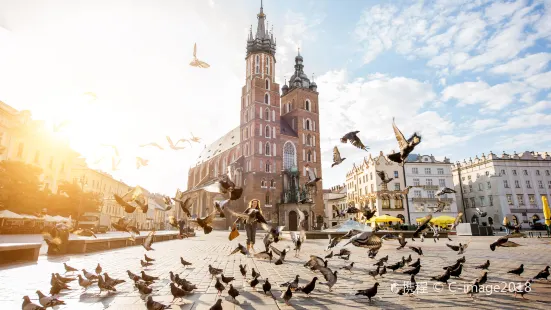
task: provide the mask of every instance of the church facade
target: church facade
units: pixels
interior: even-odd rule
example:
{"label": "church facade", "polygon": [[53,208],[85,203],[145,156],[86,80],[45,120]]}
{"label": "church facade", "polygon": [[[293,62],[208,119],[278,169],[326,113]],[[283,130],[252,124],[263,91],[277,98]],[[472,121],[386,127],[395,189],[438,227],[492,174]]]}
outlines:
{"label": "church facade", "polygon": [[[269,222],[278,223],[290,230],[298,230],[298,209],[306,215],[305,227],[309,230],[320,228],[323,224],[324,208],[323,204],[322,181],[318,182],[316,190],[307,191],[304,186],[308,179],[307,166],[317,177],[322,177],[320,149],[319,107],[317,86],[304,72],[303,58],[299,52],[295,59],[295,72],[288,82],[282,87],[275,81],[276,69],[276,44],[272,33],[265,28],[265,16],[262,6],[257,16],[258,21],[256,33],[253,37],[252,27],[248,36],[245,63],[245,81],[239,106],[240,120],[239,125],[204,149],[197,160],[196,165],[189,170],[187,190],[181,193],[184,197],[190,196],[196,199],[191,214],[202,217],[212,211],[214,201],[225,199],[221,195],[206,192],[199,189],[213,182],[231,166],[232,178],[236,184],[244,189],[242,197],[236,201],[232,201],[229,207],[237,211],[243,211],[251,199],[260,200],[264,215]],[[227,229],[235,219],[216,218],[214,227],[220,229]],[[297,201],[306,197],[311,198],[308,203],[298,204]]]}

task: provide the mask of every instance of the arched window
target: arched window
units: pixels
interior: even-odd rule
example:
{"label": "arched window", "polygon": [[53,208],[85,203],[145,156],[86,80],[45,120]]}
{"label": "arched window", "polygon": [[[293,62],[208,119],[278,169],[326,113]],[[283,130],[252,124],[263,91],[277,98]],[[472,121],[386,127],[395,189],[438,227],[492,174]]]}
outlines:
{"label": "arched window", "polygon": [[275,110],[272,110],[272,121],[276,122],[275,121]]}
{"label": "arched window", "polygon": [[311,104],[309,100],[307,99],[305,103],[305,108],[307,111],[311,111]]}
{"label": "arched window", "polygon": [[310,134],[308,134],[306,138],[306,141],[307,145],[312,145],[312,138]]}
{"label": "arched window", "polygon": [[271,150],[270,143],[268,142],[266,142],[265,147],[265,155],[271,155]]}
{"label": "arched window", "polygon": [[265,171],[266,173],[270,173],[271,171],[271,165],[270,161],[268,161],[266,162]]}
{"label": "arched window", "polygon": [[262,179],[261,182],[261,187],[266,187],[266,183],[265,179]]}
{"label": "arched window", "polygon": [[270,73],[270,60],[269,56],[266,56],[265,69],[265,74],[269,75]]}
{"label": "arched window", "polygon": [[305,124],[306,130],[311,130],[311,121],[308,119],[307,119]]}
{"label": "arched window", "polygon": [[292,104],[288,103],[286,105],[286,113],[289,113],[291,109],[291,105]]}
{"label": "arched window", "polygon": [[270,193],[268,192],[266,192],[265,199],[265,205],[269,205],[271,204],[270,197]]}
{"label": "arched window", "polygon": [[268,108],[266,108],[265,111],[265,119],[266,121],[270,121],[270,112]]}
{"label": "arched window", "polygon": [[260,66],[260,59],[259,55],[256,55],[255,60],[255,73],[258,74],[261,72],[259,70]]}
{"label": "arched window", "polygon": [[265,86],[266,90],[269,90],[270,88],[270,84],[269,79],[266,79],[265,82]]}
{"label": "arched window", "polygon": [[307,154],[307,162],[312,162],[312,155],[310,151],[308,151]]}
{"label": "arched window", "polygon": [[266,125],[265,128],[265,136],[266,138],[270,138],[271,131],[270,126]]}
{"label": "arched window", "polygon": [[264,102],[265,104],[269,104],[270,103],[269,99],[269,95],[267,92],[264,97]]}
{"label": "arched window", "polygon": [[271,179],[270,183],[270,187],[273,188],[275,188],[275,180],[273,179]]}
{"label": "arched window", "polygon": [[288,141],[284,144],[283,153],[283,163],[284,167],[282,167],[286,170],[293,168],[291,167],[296,167],[296,151],[295,147],[293,143]]}

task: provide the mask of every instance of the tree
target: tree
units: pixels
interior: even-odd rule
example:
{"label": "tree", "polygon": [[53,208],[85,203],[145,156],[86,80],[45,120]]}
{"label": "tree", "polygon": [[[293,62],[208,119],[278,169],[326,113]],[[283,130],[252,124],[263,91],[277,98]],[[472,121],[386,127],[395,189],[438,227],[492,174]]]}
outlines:
{"label": "tree", "polygon": [[102,204],[101,196],[97,193],[91,192],[83,192],[82,189],[78,183],[73,183],[62,180],[58,186],[58,194],[50,197],[48,212],[51,214],[58,214],[64,216],[68,216],[70,215],[74,218],[85,212],[95,212],[99,211]]}
{"label": "tree", "polygon": [[44,206],[47,195],[40,190],[41,183],[40,176],[42,173],[42,169],[26,163],[18,161],[5,160],[0,162],[0,205],[5,209],[18,213],[32,214],[37,212]]}

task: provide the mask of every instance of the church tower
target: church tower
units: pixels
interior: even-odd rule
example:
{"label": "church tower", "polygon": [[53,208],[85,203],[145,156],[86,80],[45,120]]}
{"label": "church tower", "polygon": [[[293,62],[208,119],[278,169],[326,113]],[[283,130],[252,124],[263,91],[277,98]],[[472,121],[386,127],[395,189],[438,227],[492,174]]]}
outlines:
{"label": "church tower", "polygon": [[[320,142],[319,115],[318,95],[316,83],[308,78],[304,71],[303,58],[300,53],[300,48],[295,59],[294,73],[289,80],[289,85],[285,84],[282,88],[281,107],[281,117],[297,134],[297,142],[296,151],[299,176],[298,181],[298,187],[303,188],[305,183],[309,180],[306,168],[307,166],[318,177],[322,178]],[[324,215],[323,190],[322,181],[317,182],[317,190],[310,196],[313,202],[312,209],[316,217]],[[314,222],[318,222],[317,218]]]}
{"label": "church tower", "polygon": [[245,204],[252,199],[260,199],[267,220],[271,219],[276,205],[279,200],[281,189],[276,185],[281,168],[281,156],[278,156],[277,141],[280,130],[280,106],[279,86],[275,81],[275,60],[276,43],[272,32],[269,32],[266,26],[266,16],[261,3],[260,11],[257,15],[258,21],[254,38],[251,26],[247,42],[245,84],[242,90],[240,117],[241,141],[241,151],[243,155],[243,185],[244,189],[243,198]]}

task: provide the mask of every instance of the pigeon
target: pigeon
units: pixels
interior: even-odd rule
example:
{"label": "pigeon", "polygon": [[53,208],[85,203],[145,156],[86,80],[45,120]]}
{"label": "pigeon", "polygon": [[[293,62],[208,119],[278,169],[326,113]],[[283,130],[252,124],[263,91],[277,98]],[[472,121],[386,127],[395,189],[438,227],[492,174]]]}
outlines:
{"label": "pigeon", "polygon": [[420,269],[422,266],[423,265],[419,265],[415,267],[414,267],[411,269],[404,271],[403,274],[416,275],[419,273]]}
{"label": "pigeon", "polygon": [[271,263],[273,256],[273,255],[272,251],[263,251],[258,253],[257,253],[253,255],[255,258],[264,259],[269,259]]}
{"label": "pigeon", "polygon": [[216,216],[216,210],[214,210],[207,216],[202,218],[198,218],[195,220],[194,221],[202,228],[203,228],[204,233],[207,234],[211,233],[213,229],[211,225],[213,221]]}
{"label": "pigeon", "polygon": [[475,267],[475,269],[483,269],[488,270],[488,269],[490,265],[490,261],[488,260],[483,264]]}
{"label": "pigeon", "polygon": [[310,296],[309,294],[314,290],[316,283],[316,281],[319,279],[316,277],[314,277],[308,284],[303,287],[299,287],[295,290],[298,291],[300,291],[304,293],[309,297]]}
{"label": "pigeon", "polygon": [[430,214],[428,214],[425,218],[419,225],[415,231],[412,236],[412,239],[418,237],[420,233],[427,229],[431,219],[432,219],[432,215]]}
{"label": "pigeon", "polygon": [[348,261],[350,257],[350,254],[345,255],[347,256],[342,255],[338,258],[340,258],[344,260]]}
{"label": "pigeon", "polygon": [[212,265],[209,265],[209,272],[211,275],[213,277],[222,273],[223,271],[224,270],[212,267]]}
{"label": "pigeon", "polygon": [[457,260],[454,264],[449,266],[443,267],[444,270],[449,269],[453,270],[457,268],[461,264],[465,262],[463,259],[464,257],[462,258]]}
{"label": "pigeon", "polygon": [[152,146],[156,147],[161,150],[164,150],[164,148],[157,143],[153,142],[150,143],[139,145],[139,147],[143,147]]}
{"label": "pigeon", "polygon": [[130,279],[133,280],[136,278],[141,279],[139,276],[133,273],[129,270],[127,270],[127,273]]}
{"label": "pigeon", "polygon": [[156,277],[148,275],[143,271],[141,271],[141,277],[144,281],[148,282],[152,282],[156,280],[159,280],[159,277]]}
{"label": "pigeon", "polygon": [[39,298],[39,302],[42,306],[46,308],[50,307],[54,308],[53,307],[61,305],[65,305],[65,302],[56,298],[52,296],[46,296],[39,290],[36,291],[36,292]]}
{"label": "pigeon", "polygon": [[184,138],[179,140],[175,143],[173,143],[172,138],[171,140],[170,136],[166,136],[166,139],[169,144],[169,147],[174,150],[181,150],[186,148],[184,147],[177,147],[178,143],[183,142],[188,142],[191,146],[191,142],[189,140],[185,139]]}
{"label": "pigeon", "polygon": [[185,296],[189,295],[189,292],[177,287],[174,283],[170,283],[171,294],[173,295],[173,299],[172,301],[173,303],[175,299],[178,298],[182,299]]}
{"label": "pigeon", "polygon": [[488,272],[484,272],[484,273],[478,280],[479,284],[482,285],[486,283],[487,281],[487,276]]}
{"label": "pigeon", "polygon": [[406,294],[406,295],[410,296],[415,293],[417,286],[417,284],[415,280],[415,276],[413,275],[411,275],[410,282],[408,283],[404,283],[404,285],[397,293],[398,295],[402,295]]}
{"label": "pigeon", "polygon": [[254,279],[250,282],[250,286],[253,288],[257,287],[255,286],[258,285],[259,281],[258,279],[260,275],[257,274],[255,278],[254,276]]}
{"label": "pigeon", "polygon": [[450,188],[446,187],[443,187],[439,189],[435,194],[436,197],[439,197],[445,194],[449,194],[456,193],[456,191]]}
{"label": "pigeon", "polygon": [[232,281],[236,279],[233,277],[225,277],[223,273],[222,272],[221,277],[222,282],[226,283],[224,284],[228,284]]}
{"label": "pigeon", "polygon": [[188,217],[192,217],[191,212],[189,208],[193,205],[194,202],[195,201],[190,198],[189,197],[184,200],[181,200],[177,198],[170,198],[175,201],[179,203],[180,207],[182,210],[187,216]]}
{"label": "pigeon", "polygon": [[479,291],[480,284],[478,280],[477,278],[467,293],[467,295],[468,293],[473,300],[474,300],[474,294],[478,293]]}
{"label": "pigeon", "polygon": [[107,273],[104,273],[105,283],[114,287],[115,286],[122,283],[126,282],[125,280],[119,279],[114,279],[110,277]]}
{"label": "pigeon", "polygon": [[384,171],[382,171],[376,170],[376,173],[382,181],[382,184],[387,184],[395,178],[389,178],[388,174]]}
{"label": "pigeon", "polygon": [[325,251],[327,251],[335,247],[341,240],[352,236],[358,233],[360,233],[360,231],[356,230],[349,230],[345,235],[336,237],[329,239],[329,244]]}
{"label": "pigeon", "polygon": [[189,266],[193,265],[192,264],[192,263],[185,261],[181,256],[180,259],[181,263],[184,267]]}
{"label": "pigeon", "polygon": [[161,310],[168,309],[171,307],[166,305],[165,305],[153,300],[151,295],[147,297],[146,306],[148,310]]}
{"label": "pigeon", "polygon": [[490,249],[493,251],[495,251],[496,247],[516,247],[520,246],[519,244],[512,241],[509,241],[507,236],[505,236],[498,238],[496,241],[491,244],[490,245]]}
{"label": "pigeon", "polygon": [[363,290],[357,290],[356,296],[361,295],[366,296],[368,299],[370,303],[371,301],[371,300],[377,293],[377,288],[379,285],[379,283],[377,281],[371,288]]}
{"label": "pigeon", "polygon": [[319,270],[322,274],[327,282],[324,283],[320,282],[320,284],[323,284],[328,286],[329,287],[329,291],[332,291],[332,288],[337,281],[337,271],[331,272],[333,271],[329,268],[325,267],[320,267]]}
{"label": "pigeon", "polygon": [[407,257],[404,261],[405,264],[406,262],[406,264],[411,262],[412,260],[411,254],[409,254],[408,259]]}
{"label": "pigeon", "polygon": [[369,148],[364,145],[357,135],[360,131],[353,131],[346,134],[340,139],[342,143],[346,143],[349,141],[354,146],[360,149],[367,151]]}
{"label": "pigeon", "polygon": [[89,286],[90,286],[94,283],[93,282],[87,279],[82,278],[82,277],[79,273],[78,278],[78,282],[80,286],[87,290]]}
{"label": "pigeon", "polygon": [[85,269],[82,269],[83,275],[89,280],[96,280],[98,279],[98,275],[95,275],[86,271]]}
{"label": "pigeon", "polygon": [[350,270],[353,268],[354,264],[354,262],[351,262],[350,265],[346,265],[340,268],[340,269],[344,269],[351,272],[352,273],[354,273]]}
{"label": "pigeon", "polygon": [[331,166],[332,167],[338,165],[343,162],[346,158],[341,158],[340,152],[339,151],[336,145],[333,149],[333,162]]}
{"label": "pigeon", "polygon": [[522,263],[518,268],[514,269],[508,271],[507,273],[515,274],[519,276],[524,272],[524,266]]}
{"label": "pigeon", "polygon": [[100,290],[99,294],[101,294],[102,291],[106,291],[109,293],[112,291],[116,291],[115,287],[106,283],[103,278],[104,277],[99,276],[98,279],[98,286]]}
{"label": "pigeon", "polygon": [[[189,65],[194,67],[203,68],[208,68],[211,66],[208,64],[200,60],[196,57],[197,51],[197,47],[195,42],[194,44],[193,59],[190,63]],[[197,138],[193,137],[196,139],[199,139]],[[193,139],[191,140],[195,142]]]}
{"label": "pigeon", "polygon": [[378,266],[377,269],[369,271],[368,274],[372,276],[375,280],[375,278],[378,274],[379,276],[380,266]]}
{"label": "pigeon", "polygon": [[231,200],[227,199],[219,202],[220,201],[215,201],[214,203],[214,207],[215,209],[219,214],[221,218],[225,218],[225,214],[223,211],[225,207],[229,202]]}
{"label": "pigeon", "polygon": [[273,298],[273,295],[271,291],[271,284],[268,279],[267,277],[265,281],[265,282],[262,287],[263,289],[263,291],[266,295],[269,291]]}
{"label": "pigeon", "polygon": [[449,248],[455,251],[458,251],[458,255],[462,255],[468,246],[468,244],[463,244],[459,243],[459,246],[449,245],[451,244],[446,244]]}
{"label": "pigeon", "polygon": [[290,285],[289,284],[286,291],[282,293],[281,298],[284,299],[285,304],[290,306],[289,301],[292,297],[292,293]]}
{"label": "pigeon", "polygon": [[437,276],[431,277],[431,279],[440,282],[445,283],[447,284],[450,277],[450,269],[447,269],[444,273],[444,274]]}
{"label": "pigeon", "polygon": [[142,245],[147,251],[155,250],[151,247],[151,246],[153,242],[153,239],[155,235],[155,230],[152,230],[145,239]]}
{"label": "pigeon", "polygon": [[474,210],[476,210],[476,212],[479,216],[483,218],[487,216],[487,212],[485,212],[481,211],[478,207]]}
{"label": "pigeon", "polygon": [[253,267],[251,273],[251,274],[253,278],[257,277],[257,276],[259,277],[260,275]]}
{"label": "pigeon", "polygon": [[416,133],[413,134],[410,138],[406,140],[403,134],[397,127],[395,123],[393,117],[393,127],[395,135],[399,145],[400,151],[397,153],[389,154],[388,157],[389,160],[399,163],[403,166],[407,157],[421,141],[421,136]]}
{"label": "pigeon", "polygon": [[230,284],[230,287],[228,291],[228,295],[232,297],[235,301],[236,299],[236,297],[240,295],[238,290],[234,288],[232,284]]}
{"label": "pigeon", "polygon": [[386,266],[382,266],[384,267],[379,271],[379,276],[382,277],[383,277],[383,275],[387,273],[386,268]]}
{"label": "pigeon", "polygon": [[153,264],[154,263],[146,262],[142,261],[144,260],[140,260],[141,266],[144,267],[152,266]]}
{"label": "pigeon", "polygon": [[349,240],[345,245],[345,246],[350,243],[357,247],[361,247],[369,249],[374,251],[378,251],[382,246],[382,239],[371,232],[364,232],[351,237]]}
{"label": "pigeon", "polygon": [[[236,200],[240,198],[243,192],[243,188],[237,187],[232,179],[233,175],[232,171],[232,166],[227,166],[228,172],[223,175],[212,184],[203,187],[200,189],[213,193],[218,193],[223,195],[227,198],[231,200]],[[216,210],[213,211],[216,212]]]}
{"label": "pigeon", "polygon": [[[138,290],[141,294],[146,295],[151,294],[153,290],[151,289],[153,288],[148,287],[146,283],[142,281],[139,281],[135,283],[135,285]],[[172,282],[171,284],[173,284]]]}
{"label": "pigeon", "polygon": [[249,255],[249,252],[247,248],[240,243],[239,242],[237,248],[233,250],[230,254],[231,255],[235,254],[235,253],[239,252],[244,255]]}
{"label": "pigeon", "polygon": [[299,234],[298,234],[295,232],[291,232],[291,238],[293,242],[295,245],[295,257],[299,257],[299,255],[301,248],[302,244],[306,239],[306,234],[304,229],[301,229]]}
{"label": "pigeon", "polygon": [[30,298],[28,296],[24,296],[23,299],[22,310],[44,310],[47,308],[42,307],[31,302]]}
{"label": "pigeon", "polygon": [[72,272],[79,271],[75,268],[70,266],[65,263],[63,263],[66,273],[68,272]]}
{"label": "pigeon", "polygon": [[423,253],[421,247],[408,246],[408,248],[409,248],[415,252],[419,255],[423,255]]}
{"label": "pigeon", "polygon": [[76,278],[62,277],[59,273],[55,273],[55,276],[57,280],[63,283],[68,283],[73,281],[77,279]]}
{"label": "pigeon", "polygon": [[243,278],[246,278],[246,273],[247,273],[246,269],[246,265],[241,265],[240,263],[239,267],[240,269],[240,273],[242,274]]}
{"label": "pigeon", "polygon": [[514,288],[514,296],[516,299],[516,295],[519,294],[520,294],[523,299],[525,299],[524,295],[532,291],[531,284],[533,281],[532,279],[528,279],[524,284],[520,284]]}
{"label": "pigeon", "polygon": [[289,281],[284,283],[279,286],[281,287],[290,287],[293,291],[297,288],[298,288],[299,279],[299,275],[296,275],[295,279],[293,281]]}
{"label": "pigeon", "polygon": [[409,265],[409,267],[415,267],[419,266],[421,262],[420,263],[420,258],[418,258],[417,261]]}
{"label": "pigeon", "polygon": [[460,264],[457,268],[452,270],[451,268],[449,269],[448,269],[450,276],[455,276],[453,277],[459,278],[462,272],[463,264]]}
{"label": "pigeon", "polygon": [[403,233],[400,233],[398,236],[398,241],[400,245],[397,249],[397,250],[401,249],[405,247],[407,243],[407,241],[406,241],[404,236]]}
{"label": "pigeon", "polygon": [[449,229],[451,230],[455,229],[461,221],[461,218],[463,214],[463,212],[459,212],[456,216],[454,223],[453,223],[451,228]]}
{"label": "pigeon", "polygon": [[546,266],[543,270],[538,273],[533,279],[543,279],[548,280],[549,274],[550,276],[550,270],[549,272],[550,266]]}

